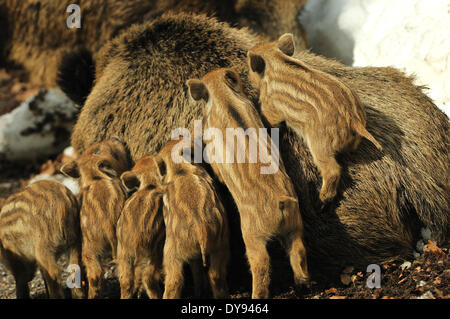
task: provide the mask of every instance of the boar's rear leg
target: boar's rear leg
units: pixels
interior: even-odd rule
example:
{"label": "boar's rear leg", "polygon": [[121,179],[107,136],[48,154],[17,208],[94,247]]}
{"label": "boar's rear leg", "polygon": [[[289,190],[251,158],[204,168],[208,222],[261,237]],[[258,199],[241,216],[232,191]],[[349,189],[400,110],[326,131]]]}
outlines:
{"label": "boar's rear leg", "polygon": [[181,298],[182,287],[184,283],[183,270],[183,261],[167,254],[164,254],[163,263],[164,261],[165,283],[165,288],[163,298],[166,299],[177,299]]}
{"label": "boar's rear leg", "polygon": [[286,250],[288,255],[290,259],[290,263],[294,274],[294,281],[297,286],[309,285],[309,275],[308,271],[307,262],[306,250],[304,246],[302,237],[301,232],[297,232],[287,238],[286,243]]}
{"label": "boar's rear leg", "polygon": [[267,240],[264,238],[257,237],[245,234],[243,234],[247,257],[249,262],[252,276],[252,299],[258,299],[269,298],[270,272],[270,258],[266,246]]}
{"label": "boar's rear leg", "polygon": [[33,279],[36,269],[36,265],[33,263],[25,263],[22,265],[14,271],[13,270],[13,275],[15,279],[16,283],[16,299],[29,299],[30,297],[29,288],[28,283]]}
{"label": "boar's rear leg", "polygon": [[[119,253],[118,264],[118,268],[119,280],[121,292],[121,299],[130,299],[134,297],[136,288],[134,284],[135,279],[134,272],[135,271],[134,266],[134,260],[131,258],[120,258],[121,256]],[[137,268],[139,268],[139,264],[138,266]]]}
{"label": "boar's rear leg", "polygon": [[64,292],[62,287],[60,283],[60,278],[61,272],[59,267],[56,261],[55,255],[44,247],[40,247],[42,248],[38,248],[38,253],[36,258],[40,267],[41,272],[43,276],[47,290],[48,298],[53,299],[64,299]]}
{"label": "boar's rear leg", "polygon": [[213,254],[210,254],[210,264],[208,274],[214,298],[219,299],[224,299],[229,297],[228,288],[226,277],[227,273],[228,258],[228,248],[225,252],[217,252]]}
{"label": "boar's rear leg", "polygon": [[91,252],[86,249],[82,257],[86,270],[86,274],[88,281],[89,287],[88,294],[88,298],[91,299],[99,298],[101,291],[103,282],[102,277],[103,279],[103,271],[100,259],[95,252]]}
{"label": "boar's rear leg", "polygon": [[144,266],[142,274],[142,282],[146,291],[147,295],[150,299],[157,299],[161,298],[162,293],[161,292],[160,284],[161,278],[161,270],[153,264],[148,261]]}
{"label": "boar's rear leg", "polygon": [[36,269],[35,263],[30,263],[19,259],[14,256],[8,252],[4,254],[8,261],[3,261],[5,265],[12,273],[15,279],[16,285],[16,299],[30,299],[29,288],[28,283],[33,279]]}

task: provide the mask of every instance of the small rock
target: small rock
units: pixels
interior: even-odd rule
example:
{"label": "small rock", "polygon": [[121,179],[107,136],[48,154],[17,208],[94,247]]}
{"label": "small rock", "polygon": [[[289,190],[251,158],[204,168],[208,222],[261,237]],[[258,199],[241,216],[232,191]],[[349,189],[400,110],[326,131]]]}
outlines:
{"label": "small rock", "polygon": [[410,268],[412,264],[410,263],[412,262],[406,261],[401,265],[400,266],[401,270],[403,271]]}
{"label": "small rock", "polygon": [[416,248],[419,253],[422,253],[425,245],[423,241],[424,240],[419,240],[416,245]]}
{"label": "small rock", "polygon": [[431,230],[428,228],[422,228],[421,230],[421,234],[424,241],[425,242],[426,242],[431,239]]}
{"label": "small rock", "polygon": [[422,287],[426,285],[426,282],[421,280],[421,282],[420,280],[416,287],[417,288]]}

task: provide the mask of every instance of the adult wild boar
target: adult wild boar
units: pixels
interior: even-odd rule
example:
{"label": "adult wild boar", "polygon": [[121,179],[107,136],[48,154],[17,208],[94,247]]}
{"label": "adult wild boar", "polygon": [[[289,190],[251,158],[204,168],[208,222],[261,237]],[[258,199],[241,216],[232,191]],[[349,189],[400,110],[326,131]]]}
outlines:
{"label": "adult wild boar", "polygon": [[[310,154],[301,139],[286,128],[282,128],[280,145],[282,157],[299,199],[300,209],[303,213],[305,240],[312,275],[338,269],[344,265],[366,266],[399,257],[407,257],[412,254],[421,226],[429,227],[437,240],[442,241],[448,233],[449,223],[449,120],[418,87],[412,84],[412,79],[392,68],[354,68],[305,52],[299,52],[296,57],[316,68],[334,76],[353,89],[360,97],[367,113],[367,129],[383,147],[383,153],[375,152],[372,144],[364,139],[356,152],[337,156],[342,168],[342,177],[337,196],[322,209],[318,196],[321,185],[321,179]],[[163,16],[147,24],[133,26],[108,43],[103,49],[94,86],[82,110],[72,136],[72,144],[80,154],[90,145],[117,135],[127,142],[134,162],[147,153],[158,151],[169,139],[174,128],[192,126],[193,120],[201,118],[202,103],[191,105],[188,100],[186,79],[200,77],[212,70],[221,67],[233,67],[243,78],[245,92],[256,102],[257,92],[250,89],[247,76],[246,59],[247,51],[261,40],[245,30],[239,30],[205,16],[180,14]]]}

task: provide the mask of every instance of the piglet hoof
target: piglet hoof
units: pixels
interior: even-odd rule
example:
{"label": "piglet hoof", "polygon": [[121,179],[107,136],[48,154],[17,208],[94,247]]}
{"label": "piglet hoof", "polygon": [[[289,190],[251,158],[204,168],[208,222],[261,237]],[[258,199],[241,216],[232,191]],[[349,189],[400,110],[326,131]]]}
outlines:
{"label": "piglet hoof", "polygon": [[311,288],[311,284],[309,280],[305,280],[304,282],[300,283],[296,283],[294,289],[295,295],[300,296],[304,295],[310,292]]}

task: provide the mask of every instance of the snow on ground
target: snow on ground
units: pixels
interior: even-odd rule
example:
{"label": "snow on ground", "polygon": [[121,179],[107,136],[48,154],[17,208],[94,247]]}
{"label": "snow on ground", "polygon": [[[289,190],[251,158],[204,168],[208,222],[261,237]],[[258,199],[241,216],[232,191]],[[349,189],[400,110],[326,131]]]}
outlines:
{"label": "snow on ground", "polygon": [[27,100],[14,110],[0,117],[0,159],[12,160],[27,160],[56,154],[61,151],[68,142],[74,119],[77,113],[77,109],[73,103],[58,89],[53,89],[47,90],[43,89]]}
{"label": "snow on ground", "polygon": [[45,180],[49,180],[59,182],[65,185],[75,195],[77,195],[79,191],[79,184],[77,180],[66,176],[62,174],[58,168],[59,167],[68,162],[75,159],[75,152],[72,146],[65,148],[62,154],[57,158],[57,162],[48,161],[47,164],[42,167],[41,173],[35,176],[27,182],[28,184],[32,184],[38,181]]}
{"label": "snow on ground", "polygon": [[434,103],[450,117],[450,0],[309,0],[304,10],[299,18],[308,33],[309,46],[313,52],[329,57],[337,59],[346,64],[356,66],[393,66],[405,72],[416,76],[416,84],[428,86],[430,90],[426,93],[436,102]]}
{"label": "snow on ground", "polygon": [[77,195],[79,191],[79,186],[78,182],[74,179],[69,177],[67,177],[61,174],[50,175],[48,174],[40,174],[31,179],[31,180],[27,183],[32,184],[38,181],[45,180],[49,180],[59,182],[63,184],[75,195]]}

